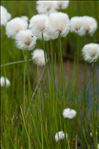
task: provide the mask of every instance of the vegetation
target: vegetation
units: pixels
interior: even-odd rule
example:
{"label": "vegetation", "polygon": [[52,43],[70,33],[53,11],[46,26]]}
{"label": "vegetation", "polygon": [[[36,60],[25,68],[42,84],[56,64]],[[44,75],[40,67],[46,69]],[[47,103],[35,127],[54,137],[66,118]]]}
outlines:
{"label": "vegetation", "polygon": [[[36,48],[40,48],[44,49],[49,57],[47,65],[43,68],[37,67],[31,60],[31,50],[24,53],[22,51],[16,48],[14,41],[6,36],[5,31],[5,27],[1,27],[1,67],[0,65],[1,72],[1,76],[7,76],[11,82],[11,86],[8,88],[4,87],[0,88],[1,102],[1,148],[4,149],[96,149],[99,142],[99,74],[99,60],[93,64],[89,64],[83,60],[81,48],[82,49],[85,44],[92,42],[99,43],[99,26],[96,32],[93,36],[83,36],[81,37],[73,33],[69,33],[65,38],[60,37],[57,39],[49,41],[37,41]],[[81,16],[85,15],[92,16],[96,18],[97,22],[99,22],[99,1],[71,1],[69,7],[62,12],[66,12],[70,17],[77,16]],[[33,15],[37,14],[36,9],[36,5],[35,1],[2,1],[1,4],[10,11],[13,17],[20,16],[28,16],[30,19]],[[64,109],[69,107],[76,110],[78,115],[73,119],[64,119],[62,114]],[[68,134],[68,138],[63,141],[57,142],[55,140],[55,133],[61,130]],[[72,61],[71,73],[71,78],[67,77],[70,75],[65,72],[65,66],[62,58],[66,60]],[[85,71],[80,71],[79,68],[81,64],[84,70]],[[28,58],[24,62],[24,54]],[[83,77],[82,81],[80,76],[84,76]]]}

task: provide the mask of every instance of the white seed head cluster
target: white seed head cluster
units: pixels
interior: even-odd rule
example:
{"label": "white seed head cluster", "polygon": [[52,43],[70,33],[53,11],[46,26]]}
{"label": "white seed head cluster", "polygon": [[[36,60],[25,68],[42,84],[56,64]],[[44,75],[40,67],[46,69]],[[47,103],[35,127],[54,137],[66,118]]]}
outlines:
{"label": "white seed head cluster", "polygon": [[37,64],[37,66],[41,66],[39,67],[45,66],[46,62],[44,50],[42,49],[37,49],[35,50],[34,50],[32,54],[32,58],[35,64]]}
{"label": "white seed head cluster", "polygon": [[70,26],[69,22],[69,18],[67,14],[59,12],[55,12],[57,13],[51,13],[49,16],[49,20],[48,33],[51,34],[52,34],[52,38],[55,39],[53,38],[58,38],[59,34],[61,36],[66,36],[69,32]]}
{"label": "white seed head cluster", "polygon": [[9,87],[10,85],[10,81],[8,80],[9,79],[3,76],[1,76],[0,79],[0,86],[3,87]]}
{"label": "white seed head cluster", "polygon": [[65,36],[69,33],[70,27],[69,18],[67,14],[59,12],[53,12],[55,13],[51,13],[48,17],[48,22],[47,27],[44,33],[44,40],[56,39],[57,38],[60,36],[66,37]]}
{"label": "white seed head cluster", "polygon": [[72,119],[76,116],[77,112],[73,109],[67,108],[63,110],[63,117],[65,118]]}
{"label": "white seed head cluster", "polygon": [[88,35],[93,35],[97,29],[97,25],[98,27],[96,19],[92,17],[88,16],[84,16],[83,19],[84,20],[85,20],[84,26],[85,32],[86,33],[90,34]]}
{"label": "white seed head cluster", "polygon": [[64,139],[65,137],[65,135],[63,131],[60,131],[56,133],[55,136],[55,141],[57,142]]}
{"label": "white seed head cluster", "polygon": [[44,1],[40,0],[38,0],[37,3],[37,7],[36,8],[38,12],[39,13],[43,14],[47,13],[48,14],[52,12],[55,12],[57,8],[57,4],[56,1],[48,0],[45,1],[45,0]]}
{"label": "white seed head cluster", "polygon": [[35,47],[37,38],[34,36],[33,36],[32,32],[28,29],[26,30],[22,30],[17,33],[15,40],[16,40],[16,44],[17,48],[24,50],[31,50]]}
{"label": "white seed head cluster", "polygon": [[42,39],[42,37],[47,28],[48,24],[48,16],[46,15],[40,14],[42,15],[37,15],[33,16],[30,20],[29,28],[31,29],[32,33],[40,39]]}
{"label": "white seed head cluster", "polygon": [[11,15],[4,6],[0,6],[0,24],[1,26],[5,26],[10,19],[11,19]]}
{"label": "white seed head cluster", "polygon": [[47,1],[43,0],[45,1],[39,0],[35,3],[37,4],[36,8],[38,13],[43,14],[49,14],[53,12],[55,12],[59,9],[64,9],[68,7],[69,5],[69,0],[64,0],[66,1],[62,0],[53,0],[55,1],[51,0],[45,0]]}
{"label": "white seed head cluster", "polygon": [[95,62],[99,57],[99,44],[94,43],[91,43],[87,44],[83,47],[82,52],[84,59],[84,60],[89,62],[90,63]]}
{"label": "white seed head cluster", "polygon": [[46,40],[54,39],[58,38],[59,34],[61,36],[65,36],[69,33],[70,27],[70,23],[68,15],[64,13],[59,12],[55,12],[53,13],[52,13],[48,16],[43,14],[39,15],[33,16],[30,21],[29,27],[34,35],[38,37],[40,39],[42,39],[42,36],[44,40]]}
{"label": "white seed head cluster", "polygon": [[16,35],[19,31],[27,29],[28,25],[27,19],[26,21],[25,19],[20,17],[15,17],[17,18],[14,18],[7,23],[6,28],[6,33],[8,37],[15,38]]}
{"label": "white seed head cluster", "polygon": [[71,32],[74,32],[81,36],[83,36],[87,34],[92,35],[94,34],[97,29],[97,23],[96,19],[92,17],[86,16],[79,17],[75,16],[76,17],[72,17],[70,23],[71,28]]}

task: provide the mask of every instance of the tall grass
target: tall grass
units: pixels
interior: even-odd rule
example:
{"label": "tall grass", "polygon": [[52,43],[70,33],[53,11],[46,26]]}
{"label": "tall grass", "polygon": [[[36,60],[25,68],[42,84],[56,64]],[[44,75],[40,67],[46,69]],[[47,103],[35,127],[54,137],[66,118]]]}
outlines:
{"label": "tall grass", "polygon": [[[11,83],[11,88],[0,88],[1,102],[1,148],[4,149],[78,149],[78,142],[81,149],[97,149],[97,147],[99,136],[99,75],[96,74],[99,73],[99,60],[95,65],[90,72],[91,74],[89,79],[88,76],[88,72],[90,65],[85,64],[85,70],[83,74],[84,78],[83,84],[79,84],[79,79],[78,79],[81,74],[79,72],[79,61],[82,62],[82,57],[81,50],[84,44],[91,42],[99,42],[99,28],[93,37],[79,37],[71,32],[66,38],[59,38],[53,41],[44,42],[38,40],[36,47],[41,48],[45,47],[44,51],[45,50],[49,56],[49,60],[47,64],[42,72],[38,81],[37,80],[37,68],[30,59],[31,59],[31,52],[25,53],[29,58],[24,57],[23,53],[15,47],[15,44],[13,40],[7,38],[5,34],[5,29],[3,26],[1,29],[1,71],[1,75],[6,76],[10,79]],[[95,17],[99,23],[99,1],[71,1],[69,6],[65,12],[69,14],[70,17],[75,16],[80,16],[87,15]],[[13,17],[17,16],[26,15],[30,18],[31,16],[36,14],[35,5],[35,1],[3,1],[1,2],[11,13]],[[62,55],[66,56],[67,59],[72,58],[74,61],[76,53],[77,53],[79,57],[78,61],[73,63],[71,79],[67,79],[69,75],[64,71],[65,67],[63,63],[63,59]],[[67,120],[63,118],[62,113],[65,107],[73,108],[77,111],[77,115],[75,119],[71,120]],[[68,135],[68,139],[61,142],[56,143],[54,137],[55,133],[60,130],[64,130]],[[90,104],[89,100],[93,102]],[[27,63],[27,58],[29,60]],[[92,133],[92,136],[89,134]]]}

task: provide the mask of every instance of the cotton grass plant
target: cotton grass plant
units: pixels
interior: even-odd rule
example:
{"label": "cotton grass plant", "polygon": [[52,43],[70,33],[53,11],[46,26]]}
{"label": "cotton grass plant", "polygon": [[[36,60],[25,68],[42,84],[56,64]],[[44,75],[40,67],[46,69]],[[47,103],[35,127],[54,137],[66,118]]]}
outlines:
{"label": "cotton grass plant", "polygon": [[[1,110],[2,115],[1,120],[2,129],[1,132],[1,148],[32,149],[78,149],[96,149],[99,145],[99,130],[98,126],[99,120],[99,96],[98,92],[99,86],[99,80],[96,74],[96,68],[98,67],[99,49],[97,34],[99,32],[97,21],[98,16],[91,16],[90,12],[86,15],[83,7],[81,16],[75,16],[79,13],[74,11],[77,4],[82,8],[80,4],[81,2],[65,1],[44,1],[38,0],[34,5],[37,11],[36,13],[31,10],[30,9],[34,2],[25,3],[26,8],[30,7],[27,12],[22,13],[22,8],[20,4],[20,11],[16,10],[15,15],[13,9],[11,16],[13,17],[8,19],[2,32],[2,43],[1,48],[2,52],[1,65],[1,76],[0,80],[1,98],[2,105]],[[70,80],[68,79],[67,70],[66,73],[63,59],[64,49],[68,50],[72,50],[71,55],[73,63],[72,70],[72,76],[70,73]],[[83,84],[79,84],[79,77],[83,72]],[[84,72],[78,70],[81,61],[84,69]],[[91,71],[88,73],[92,76],[87,80],[87,73],[90,67]],[[8,10],[8,6],[12,8],[13,4],[4,4]],[[89,105],[88,100],[91,93],[91,105]],[[89,1],[91,5],[96,4],[96,2]],[[66,52],[66,58],[70,57]],[[89,135],[91,131],[92,135]],[[93,12],[93,8],[91,12]]]}

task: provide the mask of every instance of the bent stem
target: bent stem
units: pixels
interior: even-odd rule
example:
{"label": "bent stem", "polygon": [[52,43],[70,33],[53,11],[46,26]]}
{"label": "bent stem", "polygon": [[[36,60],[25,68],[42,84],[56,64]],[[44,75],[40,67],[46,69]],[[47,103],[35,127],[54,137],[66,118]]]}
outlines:
{"label": "bent stem", "polygon": [[[42,73],[39,73],[39,71],[37,70],[37,72],[38,74],[37,75],[39,75],[38,80],[37,80],[37,84],[34,90],[32,95],[32,93],[31,102],[33,99],[38,89],[39,89],[40,86],[40,84],[44,76],[44,73],[45,73],[45,68],[42,68],[43,71],[42,71]],[[38,69],[38,68],[37,68]]]}
{"label": "bent stem", "polygon": [[21,106],[20,105],[20,109],[23,122],[24,127],[27,137],[28,141],[28,145],[29,149],[31,149],[31,145],[30,136],[27,128],[26,123],[25,117]]}
{"label": "bent stem", "polygon": [[27,59],[29,60],[24,61],[26,60],[21,60],[8,63],[2,64],[0,66],[1,68],[4,67],[13,65],[20,64],[27,62],[30,62],[34,60],[32,59]]}
{"label": "bent stem", "polygon": [[40,76],[37,84],[32,94],[31,99],[29,105],[27,109],[27,115],[28,117],[30,110],[31,112],[31,108],[33,101],[33,100],[36,94],[39,89],[40,85],[45,73],[45,69],[44,67],[41,75],[42,76]]}

